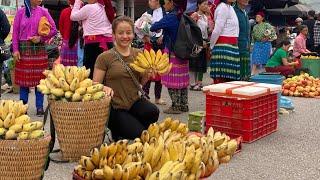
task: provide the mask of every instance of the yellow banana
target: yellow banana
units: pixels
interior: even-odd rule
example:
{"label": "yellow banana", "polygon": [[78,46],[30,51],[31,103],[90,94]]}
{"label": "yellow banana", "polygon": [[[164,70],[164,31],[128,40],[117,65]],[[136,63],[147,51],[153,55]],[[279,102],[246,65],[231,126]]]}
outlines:
{"label": "yellow banana", "polygon": [[61,88],[53,88],[55,89],[51,89],[50,92],[52,94],[57,97],[61,97],[64,96],[64,90]]}
{"label": "yellow banana", "polygon": [[[50,70],[45,70],[41,73],[44,75],[47,77],[48,77],[48,74],[53,72]],[[41,83],[41,82],[40,81],[40,83]]]}
{"label": "yellow banana", "polygon": [[210,127],[207,133],[207,136],[214,138],[214,131],[212,127]]}
{"label": "yellow banana", "polygon": [[104,168],[104,166],[108,166],[108,158],[106,157],[101,157],[99,163],[99,168]]}
{"label": "yellow banana", "polygon": [[72,102],[77,102],[81,101],[82,97],[80,94],[76,93],[75,92],[72,96]]}
{"label": "yellow banana", "polygon": [[43,80],[45,81],[45,85],[46,85],[48,89],[49,87],[49,90],[55,88],[55,86],[47,79]]}
{"label": "yellow banana", "polygon": [[95,180],[104,180],[105,178],[104,177],[104,173],[103,169],[97,169],[93,170],[92,174],[92,178]]}
{"label": "yellow banana", "polygon": [[78,86],[83,87],[85,88],[89,87],[93,85],[93,81],[90,79],[86,79],[82,81],[78,84],[80,85]]}
{"label": "yellow banana", "polygon": [[84,87],[80,87],[76,89],[75,92],[76,93],[80,94],[81,96],[85,94],[86,94],[86,88]]}
{"label": "yellow banana", "polygon": [[50,94],[50,89],[45,85],[37,85],[37,89],[43,94],[46,95]]}
{"label": "yellow banana", "polygon": [[68,84],[71,84],[73,80],[74,76],[74,74],[71,67],[69,66],[68,65],[65,69],[65,78]]}
{"label": "yellow banana", "polygon": [[84,177],[84,174],[85,170],[80,164],[78,165],[74,168],[74,172],[81,177]]}
{"label": "yellow banana", "polygon": [[13,140],[17,138],[18,136],[15,132],[14,130],[8,130],[5,135],[5,139],[8,140]]}
{"label": "yellow banana", "polygon": [[27,115],[23,115],[15,119],[15,124],[26,124],[31,122],[30,119],[31,118]]}
{"label": "yellow banana", "polygon": [[65,77],[65,73],[64,75],[65,70],[64,66],[62,64],[58,64],[56,65],[55,65],[52,71],[54,75],[57,79],[62,78],[64,79]]}
{"label": "yellow banana", "polygon": [[96,148],[92,148],[94,149],[91,149],[90,153],[91,157],[91,161],[93,162],[95,166],[99,166],[100,160],[100,154],[98,149]]}
{"label": "yellow banana", "polygon": [[149,132],[146,130],[145,130],[141,133],[141,137],[142,143],[144,143],[149,142],[150,136],[149,137]]}
{"label": "yellow banana", "polygon": [[145,179],[152,174],[152,168],[150,164],[151,163],[144,163],[143,166],[143,175],[144,179]]}
{"label": "yellow banana", "polygon": [[237,141],[234,139],[233,139],[229,141],[227,145],[227,154],[229,155],[233,155],[237,149],[238,145]]}
{"label": "yellow banana", "polygon": [[113,180],[113,169],[108,166],[104,166],[103,169],[103,173],[105,180]]}
{"label": "yellow banana", "polygon": [[131,63],[130,66],[136,71],[140,73],[145,73],[146,69],[142,69],[144,68],[138,66],[135,64]]}
{"label": "yellow banana", "polygon": [[85,72],[84,78],[88,78],[90,75],[91,70],[90,69],[86,69]]}
{"label": "yellow banana", "polygon": [[115,180],[121,180],[123,174],[123,170],[121,165],[117,164],[116,164],[113,170],[113,176]]}
{"label": "yellow banana", "polygon": [[79,84],[79,79],[78,78],[74,78],[71,83],[70,85],[70,89],[73,93],[77,88],[78,90]]}
{"label": "yellow banana", "polygon": [[37,129],[37,124],[33,122],[25,124],[23,126],[23,131],[29,132],[33,131]]}
{"label": "yellow banana", "polygon": [[81,166],[85,168],[87,172],[88,171],[93,171],[95,168],[95,166],[89,157],[83,156],[81,156],[80,161]]}
{"label": "yellow banana", "polygon": [[167,67],[161,70],[158,70],[158,73],[161,75],[168,73],[171,71],[173,65],[171,62]]}
{"label": "yellow banana", "polygon": [[3,122],[4,123],[0,118],[0,128],[4,127],[3,126]]}
{"label": "yellow banana", "polygon": [[170,172],[174,174],[175,173],[182,171],[186,170],[185,169],[185,162],[180,162],[176,164],[170,169]]}
{"label": "yellow banana", "polygon": [[102,158],[103,157],[107,157],[108,155],[108,145],[105,143],[103,143],[100,147],[99,154],[100,152],[100,157]]}
{"label": "yellow banana", "polygon": [[13,113],[8,113],[7,117],[5,118],[3,122],[3,126],[8,129],[10,127],[15,123],[15,117]]}
{"label": "yellow banana", "polygon": [[151,62],[152,62],[151,56],[149,51],[145,49],[144,48],[143,54],[144,52],[144,55],[151,66],[152,66]]}
{"label": "yellow banana", "polygon": [[162,137],[163,136],[159,136],[158,141],[158,143],[153,154],[151,162],[151,166],[154,167],[157,165],[159,160],[160,160],[162,152],[163,152],[165,147],[164,146],[164,141]]}
{"label": "yellow banana", "polygon": [[148,128],[148,130],[150,137],[157,137],[155,138],[159,137],[160,129],[157,123],[155,123],[151,124]]}
{"label": "yellow banana", "polygon": [[99,91],[99,92],[94,93],[92,97],[93,100],[99,100],[105,97],[106,95],[107,94],[103,91]]}
{"label": "yellow banana", "polygon": [[32,131],[29,135],[29,139],[37,139],[43,137],[45,132],[42,130],[36,130]]}
{"label": "yellow banana", "polygon": [[7,130],[5,128],[1,127],[0,130],[0,137],[4,136],[5,135]]}
{"label": "yellow banana", "polygon": [[155,60],[154,65],[157,66],[162,56],[162,51],[159,49],[156,54],[156,56]]}
{"label": "yellow banana", "polygon": [[180,121],[178,120],[173,120],[171,123],[169,128],[173,131],[176,131],[180,123]]}
{"label": "yellow banana", "polygon": [[145,69],[149,69],[151,67],[148,61],[145,56],[141,53],[140,52],[136,58],[139,65],[141,67]]}
{"label": "yellow banana", "polygon": [[64,78],[60,77],[59,79],[60,87],[65,91],[69,91],[70,90],[70,86],[69,85]]}
{"label": "yellow banana", "polygon": [[23,125],[21,124],[16,124],[12,125],[9,129],[10,130],[12,130],[16,132],[16,133],[20,133],[22,131],[23,127]]}
{"label": "yellow banana", "polygon": [[124,168],[123,171],[121,180],[129,180],[130,173],[128,169],[129,168]]}
{"label": "yellow banana", "polygon": [[73,92],[71,91],[66,91],[64,95],[66,99],[67,98],[69,99],[72,98]]}
{"label": "yellow banana", "polygon": [[108,154],[109,158],[110,156],[114,156],[116,154],[117,150],[117,146],[115,142],[111,143],[108,147]]}
{"label": "yellow banana", "polygon": [[94,94],[95,93],[103,90],[104,86],[103,84],[95,84],[95,85],[88,87],[87,88],[87,93],[92,94]]}
{"label": "yellow banana", "polygon": [[92,99],[92,95],[90,94],[85,94],[82,99],[83,102],[91,101]]}
{"label": "yellow banana", "polygon": [[152,144],[150,144],[148,148],[144,149],[143,155],[143,159],[142,162],[147,163],[151,163],[153,154],[155,149],[154,144],[153,142]]}
{"label": "yellow banana", "polygon": [[150,61],[151,59],[151,65],[153,69],[155,66],[156,54],[154,50],[152,48],[149,53],[151,58]]}
{"label": "yellow banana", "polygon": [[186,167],[187,170],[190,170],[193,164],[195,156],[195,149],[194,145],[190,145],[192,146],[187,147],[185,156],[184,160]]}
{"label": "yellow banana", "polygon": [[196,174],[199,170],[202,160],[202,154],[203,156],[202,149],[201,150],[200,148],[196,150],[196,154],[194,159],[193,164],[190,171],[192,174]]}
{"label": "yellow banana", "polygon": [[29,133],[27,132],[20,132],[17,138],[19,140],[24,140],[28,139],[29,135]]}
{"label": "yellow banana", "polygon": [[160,179],[160,175],[159,171],[157,171],[153,172],[148,178],[145,179],[152,180],[159,180]]}
{"label": "yellow banana", "polygon": [[92,180],[92,171],[85,171],[83,176],[85,180]]}
{"label": "yellow banana", "polygon": [[166,163],[162,165],[161,169],[159,170],[160,176],[165,175],[163,174],[168,174],[170,171],[174,166],[174,165],[179,163],[180,162],[168,161]]}
{"label": "yellow banana", "polygon": [[179,157],[179,150],[177,148],[176,143],[171,143],[169,144],[168,145],[168,149],[170,157],[170,160],[173,161],[178,161]]}
{"label": "yellow banana", "polygon": [[60,86],[59,80],[51,73],[49,73],[47,78],[52,85],[57,88],[61,87]]}

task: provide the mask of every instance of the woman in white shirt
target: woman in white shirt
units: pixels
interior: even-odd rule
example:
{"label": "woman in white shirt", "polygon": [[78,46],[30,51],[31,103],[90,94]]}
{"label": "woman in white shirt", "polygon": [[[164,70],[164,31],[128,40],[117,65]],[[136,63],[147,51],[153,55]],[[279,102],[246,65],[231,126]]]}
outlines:
{"label": "woman in white shirt", "polygon": [[213,80],[214,84],[234,80],[240,80],[240,61],[238,43],[239,29],[239,25],[237,16],[232,5],[236,0],[221,0],[221,3],[218,5],[214,15],[215,26],[211,36],[210,44],[212,51],[212,55],[210,65],[211,68],[210,75]]}
{"label": "woman in white shirt", "polygon": [[192,14],[191,16],[195,21],[199,27],[202,33],[203,43],[204,48],[200,53],[198,57],[190,59],[189,64],[190,71],[194,77],[194,82],[191,82],[191,86],[190,90],[201,91],[202,87],[203,74],[206,73],[207,69],[207,63],[206,54],[205,54],[207,46],[208,40],[208,31],[209,27],[208,22],[208,18],[206,14],[208,10],[208,0],[197,0],[197,11]]}

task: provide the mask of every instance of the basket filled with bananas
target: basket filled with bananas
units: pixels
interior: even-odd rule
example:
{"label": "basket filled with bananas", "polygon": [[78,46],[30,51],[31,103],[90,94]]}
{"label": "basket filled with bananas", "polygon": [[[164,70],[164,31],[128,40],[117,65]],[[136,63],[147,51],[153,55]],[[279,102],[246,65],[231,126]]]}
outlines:
{"label": "basket filled with bananas", "polygon": [[42,73],[46,76],[46,79],[42,79],[37,87],[39,91],[48,96],[49,102],[49,108],[50,112],[61,150],[63,160],[72,161],[78,160],[81,155],[88,155],[91,148],[98,146],[102,143],[106,124],[109,116],[109,109],[111,98],[107,96],[103,90],[104,85],[100,84],[94,84],[92,80],[88,78],[90,73],[90,70],[84,67],[68,66],[64,66],[58,63],[51,71],[47,70]]}
{"label": "basket filled with bananas", "polygon": [[2,100],[0,102],[0,175],[1,179],[40,179],[43,172],[45,163],[47,159],[49,144],[51,138],[43,132],[43,123],[39,121],[31,122],[30,117],[26,114],[28,106],[23,104],[22,101]]}
{"label": "basket filled with bananas", "polygon": [[145,49],[143,52],[144,53],[138,53],[138,55],[134,61],[134,62],[130,64],[131,67],[138,72],[143,73],[147,71],[150,71],[156,74],[163,75],[169,73],[172,67],[172,63],[169,62],[169,55],[166,53],[162,53],[161,49],[156,52],[152,49],[149,51]]}
{"label": "basket filled with bananas", "polygon": [[103,144],[98,148],[91,149],[90,156],[81,156],[79,163],[75,168],[73,174],[74,179],[78,180],[87,179],[144,179],[148,180],[159,179],[198,179],[210,176],[218,168],[220,164],[229,162],[238,148],[238,142],[225,134],[219,132],[215,132],[211,127],[207,133],[201,136],[190,134],[187,125],[177,120],[171,118],[167,118],[160,123],[151,124],[148,129],[143,131],[140,138],[136,138],[132,143],[125,139],[109,144]]}

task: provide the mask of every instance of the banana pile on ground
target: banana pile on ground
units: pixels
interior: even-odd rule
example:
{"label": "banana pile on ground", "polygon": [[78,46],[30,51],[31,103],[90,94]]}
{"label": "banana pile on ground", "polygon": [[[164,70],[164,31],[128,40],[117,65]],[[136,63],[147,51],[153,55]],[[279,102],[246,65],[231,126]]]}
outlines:
{"label": "banana pile on ground", "polygon": [[42,130],[43,126],[43,123],[39,121],[32,122],[30,121],[30,117],[26,114],[28,107],[28,105],[23,105],[23,101],[1,100],[0,103],[0,139],[11,140],[16,140],[14,139],[21,140],[32,139],[36,139],[40,138],[44,136],[44,131]]}
{"label": "banana pile on ground", "polygon": [[46,77],[46,79],[42,79],[37,87],[40,92],[46,95],[49,95],[49,98],[53,100],[60,100],[68,102],[73,102],[97,100],[101,99],[105,97],[105,93],[103,90],[104,86],[101,84],[97,84],[93,85],[93,81],[88,78],[90,73],[90,69],[86,69],[85,67],[67,66],[66,67],[61,64],[55,65],[52,71],[46,69],[43,73]]}
{"label": "banana pile on ground", "polygon": [[109,145],[105,144],[101,145],[100,149],[94,148],[91,152],[91,157],[82,156],[78,165],[74,169],[75,173],[85,179],[104,180],[124,180],[131,179],[162,180],[190,180],[196,180],[211,175],[218,167],[220,163],[227,163],[235,152],[238,146],[237,142],[231,139],[226,135],[219,132],[214,132],[211,127],[206,135],[202,136],[188,135],[188,131],[187,125],[177,120],[173,120],[167,117],[163,122],[151,124],[147,130],[143,131],[140,138],[136,138],[130,145],[128,140],[120,140]]}
{"label": "banana pile on ground", "polygon": [[145,49],[143,53],[138,53],[138,56],[137,56],[135,61],[129,65],[132,67],[132,68],[141,73],[143,73],[147,71],[151,71],[159,74],[162,75],[169,73],[172,67],[172,63],[169,63],[169,57],[167,53],[162,53],[161,49],[156,52],[152,49],[150,51],[146,50]]}

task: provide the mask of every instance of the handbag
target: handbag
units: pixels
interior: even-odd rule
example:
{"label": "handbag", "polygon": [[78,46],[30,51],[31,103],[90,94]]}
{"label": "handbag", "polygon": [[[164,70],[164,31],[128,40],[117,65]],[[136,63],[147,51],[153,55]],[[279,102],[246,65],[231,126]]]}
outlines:
{"label": "handbag", "polygon": [[0,61],[2,62],[9,59],[11,56],[10,45],[4,44],[0,44]]}
{"label": "handbag", "polygon": [[45,16],[42,16],[40,19],[38,27],[38,34],[41,36],[48,36],[50,32],[51,26],[51,25],[48,20]]}
{"label": "handbag", "polygon": [[149,100],[150,98],[148,94],[146,93],[145,92],[142,88],[140,83],[139,82],[136,78],[131,69],[125,62],[121,57],[119,53],[119,52],[116,51],[114,47],[113,49],[112,49],[117,58],[121,63],[126,70],[130,75],[136,87],[137,87],[139,92],[140,92],[141,99]]}

